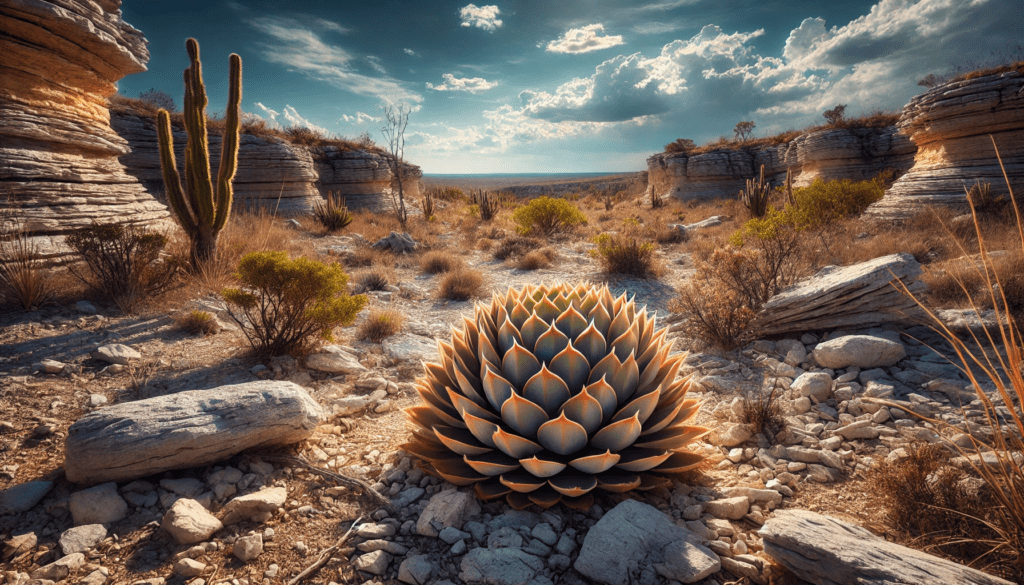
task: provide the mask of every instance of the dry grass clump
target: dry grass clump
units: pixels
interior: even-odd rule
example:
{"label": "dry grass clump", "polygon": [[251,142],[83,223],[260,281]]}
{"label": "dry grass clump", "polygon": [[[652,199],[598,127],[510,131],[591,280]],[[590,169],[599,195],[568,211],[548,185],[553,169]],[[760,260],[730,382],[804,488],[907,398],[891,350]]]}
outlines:
{"label": "dry grass clump", "polygon": [[42,257],[38,248],[28,234],[20,225],[16,225],[7,238],[0,240],[0,302],[20,305],[26,311],[39,308],[54,301],[56,296],[51,276],[51,271]]}
{"label": "dry grass clump", "polygon": [[628,221],[616,234],[604,233],[594,238],[598,248],[590,253],[597,259],[605,274],[619,274],[635,276],[641,278],[657,278],[663,271],[655,255],[656,246],[650,239],[650,234],[636,220]]}
{"label": "dry grass clump", "polygon": [[552,248],[547,247],[530,252],[520,257],[515,263],[515,267],[520,270],[531,271],[549,267],[558,255]]}
{"label": "dry grass clump", "polygon": [[440,282],[438,294],[440,298],[449,300],[464,301],[479,296],[483,287],[483,276],[480,271],[469,268],[462,268],[446,273]]}
{"label": "dry grass clump", "polygon": [[387,310],[371,311],[367,317],[358,327],[356,331],[356,338],[360,340],[369,341],[374,343],[378,343],[391,336],[396,334],[400,331],[404,321],[404,317],[401,312],[393,309],[385,309]]}
{"label": "dry grass clump", "polygon": [[540,246],[539,240],[533,238],[518,236],[511,236],[503,239],[497,243],[492,252],[492,257],[497,260],[506,260],[524,255],[536,249]]}
{"label": "dry grass clump", "polygon": [[777,385],[774,380],[770,380],[767,388],[762,387],[755,390],[745,390],[742,400],[743,410],[742,422],[751,426],[755,433],[761,433],[771,442],[779,432],[785,429],[786,425],[783,411],[777,399],[779,395]]}
{"label": "dry grass clump", "polygon": [[190,334],[195,335],[201,334],[205,336],[218,333],[221,329],[220,324],[212,313],[200,310],[193,310],[180,315],[176,320],[177,327],[182,330]]}
{"label": "dry grass clump", "polygon": [[476,249],[477,249],[483,252],[487,252],[491,250],[495,244],[495,240],[488,238],[479,238],[476,242]]}
{"label": "dry grass clump", "polygon": [[420,260],[420,268],[424,273],[431,274],[447,273],[463,265],[462,260],[451,251],[436,250],[425,253]]}
{"label": "dry grass clump", "polygon": [[368,247],[361,247],[356,249],[346,261],[346,265],[350,267],[358,268],[374,266],[393,266],[397,260],[396,255],[389,250],[381,250]]}
{"label": "dry grass clump", "polygon": [[374,291],[383,291],[392,281],[394,276],[393,271],[381,266],[374,266],[355,275],[354,280],[361,287],[361,292]]}
{"label": "dry grass clump", "polygon": [[694,276],[680,288],[678,297],[671,302],[669,308],[683,316],[685,334],[699,343],[706,343],[727,351],[742,346],[752,338],[751,324],[756,314],[737,292],[726,287],[720,280],[716,279],[706,270],[698,270]]}

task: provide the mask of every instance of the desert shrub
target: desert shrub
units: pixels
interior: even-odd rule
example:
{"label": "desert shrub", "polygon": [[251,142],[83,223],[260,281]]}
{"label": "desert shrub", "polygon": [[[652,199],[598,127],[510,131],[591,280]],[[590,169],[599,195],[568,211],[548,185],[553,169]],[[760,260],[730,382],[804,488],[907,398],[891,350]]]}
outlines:
{"label": "desert shrub", "polygon": [[595,238],[596,249],[590,252],[599,262],[604,272],[608,274],[625,274],[643,278],[656,277],[658,273],[655,254],[656,244],[650,241],[651,235],[635,220],[627,220],[617,234],[602,233]]}
{"label": "desert shrub", "polygon": [[550,267],[556,256],[556,252],[550,248],[545,248],[532,251],[520,257],[514,266],[520,270],[530,271]]}
{"label": "desert shrub", "polygon": [[827,181],[820,179],[814,180],[810,186],[793,189],[794,205],[787,206],[783,216],[800,228],[817,228],[827,226],[839,220],[859,214],[870,205],[883,197],[885,192],[884,180],[879,178],[865,181],[854,181],[847,179]]}
{"label": "desert shrub", "polygon": [[517,232],[522,235],[533,234],[549,235],[571,231],[577,227],[586,223],[586,217],[577,206],[566,200],[542,196],[516,209],[513,213],[512,218],[517,227]]}
{"label": "desert shrub", "polygon": [[158,109],[164,109],[171,113],[175,113],[177,109],[173,98],[164,91],[152,88],[141,93],[138,99]]}
{"label": "desert shrub", "polygon": [[318,146],[327,139],[327,135],[323,132],[319,130],[302,126],[291,126],[283,130],[290,142],[295,145],[314,146]]}
{"label": "desert shrub", "polygon": [[777,434],[785,428],[785,417],[778,400],[779,394],[775,380],[770,379],[765,386],[754,389],[747,389],[744,393],[742,400],[742,422],[751,426],[755,433],[761,433],[771,442]]}
{"label": "desert shrub", "polygon": [[479,238],[476,243],[476,249],[477,249],[483,252],[487,252],[491,250],[496,242],[492,239],[488,238]]}
{"label": "desert shrub", "polygon": [[230,315],[240,325],[255,353],[264,357],[283,355],[309,350],[321,340],[332,340],[332,330],[338,326],[350,324],[368,300],[363,295],[351,296],[347,294],[348,276],[340,266],[303,258],[289,259],[285,252],[254,252],[244,256],[238,266],[238,278],[242,287],[223,289],[222,295],[228,303]]}
{"label": "desert shrub", "polygon": [[316,202],[313,207],[312,212],[314,219],[329,232],[331,233],[341,230],[351,224],[354,217],[345,204],[345,198],[338,196],[333,192],[329,192],[325,200]]}
{"label": "desert shrub", "polygon": [[198,310],[191,310],[178,317],[176,321],[178,328],[190,334],[196,335],[198,334],[209,335],[214,334],[220,331],[220,325],[213,314],[206,311]]}
{"label": "desert shrub", "polygon": [[541,244],[537,239],[517,236],[511,236],[501,240],[493,250],[492,257],[497,260],[506,260],[524,255],[531,251],[536,249]]}
{"label": "desert shrub", "polygon": [[434,197],[439,200],[446,201],[466,201],[468,198],[461,189],[452,187],[438,187],[436,188],[431,188]]}
{"label": "desert shrub", "polygon": [[473,191],[471,189],[470,196],[471,204],[469,208],[470,215],[479,216],[482,221],[489,222],[497,215],[501,207],[508,202],[508,197],[483,190]]}
{"label": "desert shrub", "polygon": [[49,268],[28,233],[19,226],[15,226],[6,239],[0,239],[0,301],[19,305],[26,311],[37,309],[53,301],[55,297],[55,293]]}
{"label": "desert shrub", "polygon": [[448,272],[462,265],[462,259],[450,251],[437,250],[426,253],[421,259],[420,264],[420,269],[427,274],[436,274]]}
{"label": "desert shrub", "polygon": [[686,153],[696,148],[694,141],[690,139],[679,138],[665,146],[664,151],[668,153]]}
{"label": "desert shrub", "polygon": [[756,314],[737,292],[728,288],[707,270],[698,269],[694,276],[680,288],[678,297],[672,301],[669,309],[683,316],[684,330],[687,335],[695,340],[713,345],[724,350],[730,350],[743,345],[751,338],[751,324]]}
{"label": "desert shrub", "polygon": [[825,119],[827,125],[832,126],[836,126],[842,123],[844,119],[846,106],[845,104],[838,104],[832,109],[823,112],[823,116]]}
{"label": "desert shrub", "polygon": [[725,285],[742,296],[752,310],[757,311],[768,299],[797,278],[805,268],[798,265],[798,253],[801,243],[799,229],[785,220],[783,213],[770,208],[766,216],[749,220],[730,240],[732,247],[719,248],[712,253],[710,268]]}
{"label": "desert shrub", "polygon": [[480,271],[469,268],[462,268],[446,273],[439,283],[439,298],[458,301],[468,300],[479,295],[483,287],[483,276]]}
{"label": "desert shrub", "polygon": [[428,221],[435,219],[434,215],[435,207],[435,193],[433,189],[426,189],[421,200],[421,209],[424,219]]}
{"label": "desert shrub", "polygon": [[356,276],[356,281],[361,287],[363,292],[368,291],[383,291],[391,282],[391,277],[390,270],[383,267],[377,266],[361,272]]}
{"label": "desert shrub", "polygon": [[389,251],[384,251],[370,247],[361,247],[356,249],[346,261],[346,264],[351,267],[359,267],[382,266],[392,265],[395,259],[394,254]]}
{"label": "desert shrub", "polygon": [[132,224],[94,224],[72,230],[65,241],[84,260],[86,271],[82,273],[78,267],[72,266],[71,271],[78,279],[112,301],[125,313],[132,313],[141,301],[170,289],[179,267],[179,263],[162,258],[162,253],[168,242],[167,237]]}
{"label": "desert shrub", "polygon": [[363,322],[358,327],[356,333],[356,339],[378,343],[389,337],[398,333],[401,329],[405,317],[399,311],[391,309],[376,311],[371,312]]}

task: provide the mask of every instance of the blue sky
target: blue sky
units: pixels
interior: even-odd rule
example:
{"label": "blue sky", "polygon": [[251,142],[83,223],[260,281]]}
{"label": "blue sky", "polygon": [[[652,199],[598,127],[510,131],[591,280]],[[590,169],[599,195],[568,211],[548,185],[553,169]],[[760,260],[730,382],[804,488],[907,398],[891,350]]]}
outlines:
{"label": "blue sky", "polygon": [[211,113],[224,112],[228,54],[238,52],[243,58],[243,110],[276,124],[316,126],[336,135],[355,137],[366,131],[379,143],[383,100],[412,106],[405,156],[428,173],[609,172],[643,170],[646,158],[676,138],[685,137],[700,143],[731,133],[738,120],[755,120],[757,137],[821,122],[821,112],[839,103],[847,104],[847,115],[898,108],[922,90],[915,82],[928,73],[942,73],[957,65],[983,61],[1021,41],[1024,26],[1016,0],[901,0],[821,2],[766,0],[533,1],[433,2],[339,2],[231,0],[124,0],[123,19],[145,33],[151,54],[148,71],[122,79],[120,92],[133,97],[154,86],[182,102],[182,71],[188,64],[183,42],[190,36],[199,39]]}

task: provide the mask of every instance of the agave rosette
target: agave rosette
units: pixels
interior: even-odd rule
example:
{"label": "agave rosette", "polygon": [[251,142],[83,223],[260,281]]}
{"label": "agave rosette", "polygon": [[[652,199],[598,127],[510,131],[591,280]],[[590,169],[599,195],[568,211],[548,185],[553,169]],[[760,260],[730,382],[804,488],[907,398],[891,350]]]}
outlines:
{"label": "agave rosette", "polygon": [[474,485],[477,496],[484,501],[504,496],[517,509],[533,504],[547,508],[561,501],[579,509],[593,505],[593,491],[624,492],[634,489],[649,489],[700,464],[701,456],[684,450],[686,445],[709,431],[689,424],[699,408],[697,400],[685,399],[690,379],[677,379],[684,355],[671,355],[672,343],[666,341],[667,329],[656,329],[655,319],[624,295],[614,298],[606,286],[528,286],[494,296],[489,306],[477,305],[474,319],[466,318],[462,331],[453,327],[451,343],[438,341],[441,364],[428,363],[416,386],[424,404],[405,410],[411,420],[412,438],[403,448],[428,463],[427,469],[458,486]]}

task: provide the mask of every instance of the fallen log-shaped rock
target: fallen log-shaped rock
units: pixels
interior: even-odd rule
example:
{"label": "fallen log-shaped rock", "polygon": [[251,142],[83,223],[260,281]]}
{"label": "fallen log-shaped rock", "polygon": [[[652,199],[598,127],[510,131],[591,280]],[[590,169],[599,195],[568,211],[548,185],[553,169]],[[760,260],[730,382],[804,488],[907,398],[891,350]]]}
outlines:
{"label": "fallen log-shaped rock", "polygon": [[1010,582],[941,558],[887,541],[874,535],[865,529],[827,516],[804,510],[780,510],[764,524],[759,533],[763,540],[765,553],[802,579],[817,585],[863,585],[872,584],[929,585],[939,584],[1010,585]]}
{"label": "fallen log-shaped rock", "polygon": [[325,415],[322,408],[303,388],[291,382],[267,380],[184,392],[106,407],[88,414],[70,426],[66,443],[65,469],[68,480],[81,484],[130,480],[170,470],[213,464],[250,448],[290,444],[308,438]]}
{"label": "fallen log-shaped rock", "polygon": [[895,281],[900,279],[911,293],[920,294],[927,286],[917,278],[921,275],[921,267],[911,254],[902,253],[889,255],[846,267],[826,267],[813,276],[781,291],[766,303],[757,319],[758,334],[765,335],[878,325],[884,323],[911,322],[924,315],[913,298],[902,293],[902,287]]}

